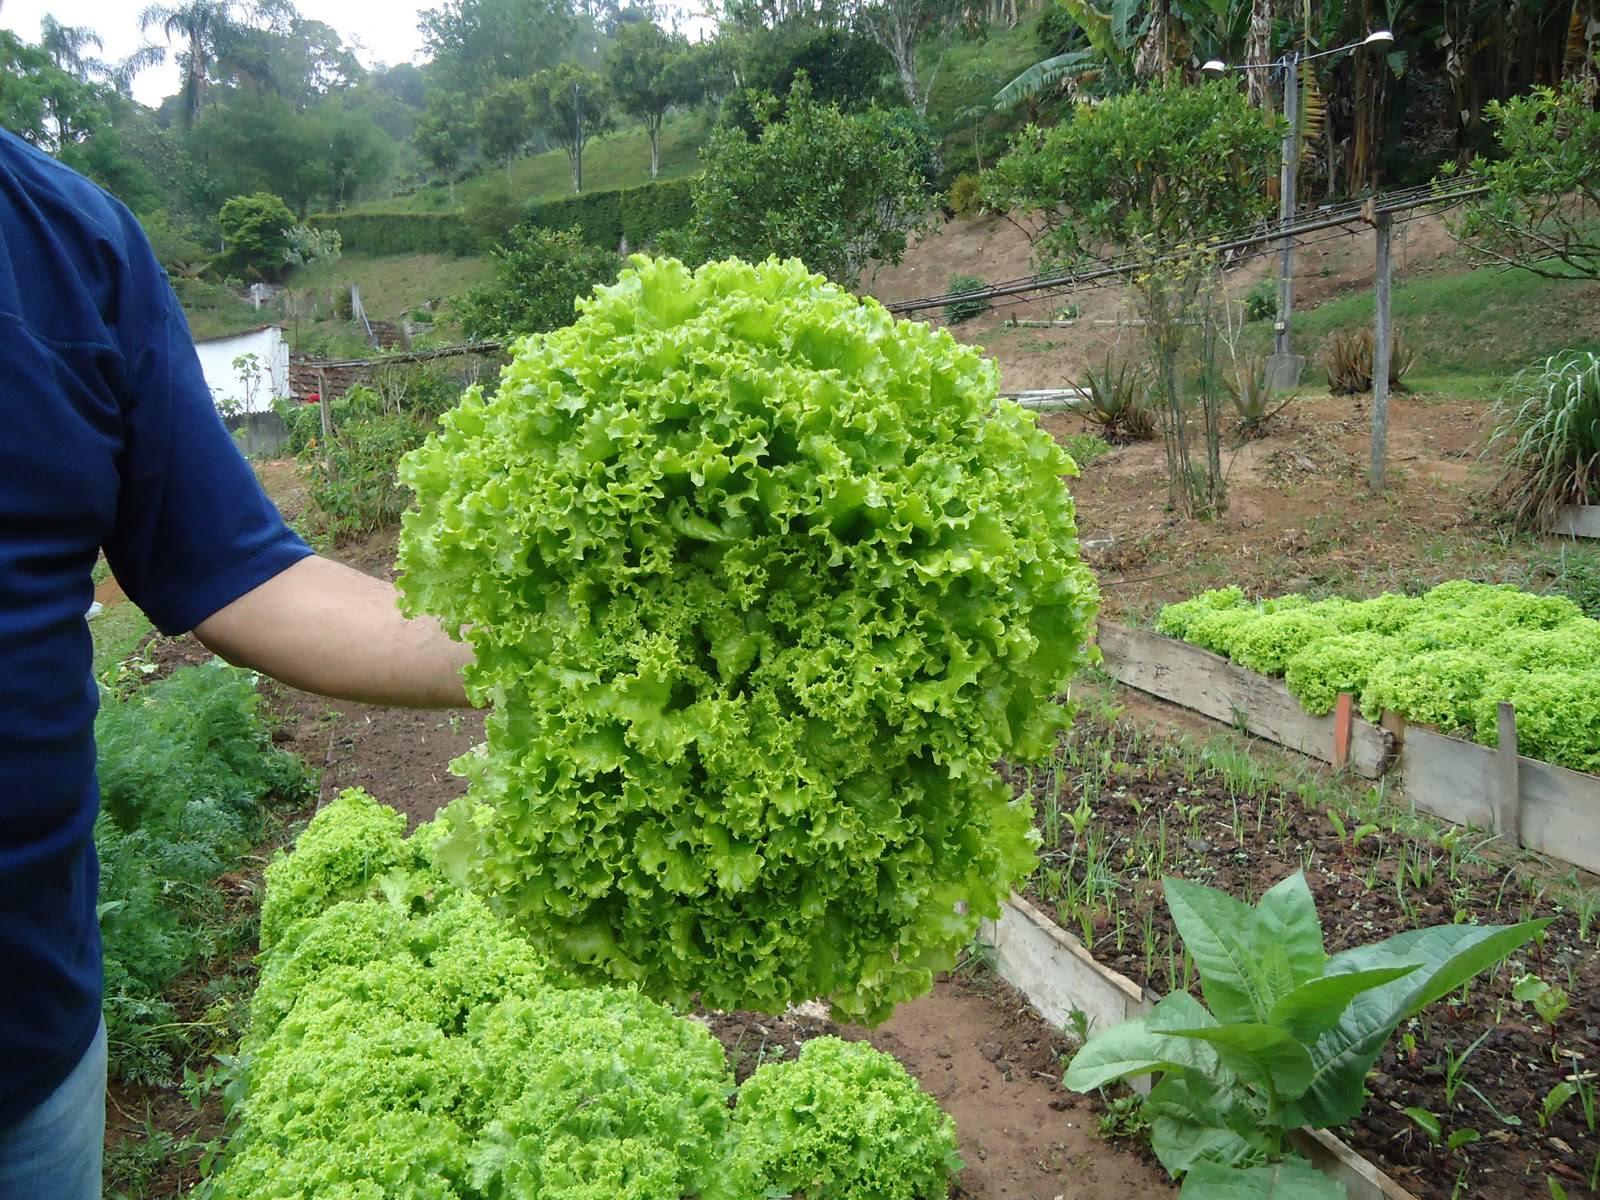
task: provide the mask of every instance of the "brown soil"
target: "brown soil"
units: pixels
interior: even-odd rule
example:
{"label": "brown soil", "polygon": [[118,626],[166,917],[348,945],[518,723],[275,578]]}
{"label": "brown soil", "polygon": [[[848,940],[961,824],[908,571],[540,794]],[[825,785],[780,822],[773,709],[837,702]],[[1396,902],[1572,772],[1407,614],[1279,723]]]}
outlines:
{"label": "brown soil", "polygon": [[[1017,390],[1063,387],[1084,365],[1101,361],[1108,349],[1132,344],[1139,337],[1123,286],[1081,289],[1070,296],[1008,299],[984,314],[951,328],[958,341],[982,346],[1001,364],[1003,388]],[[881,266],[867,283],[870,294],[887,303],[945,294],[954,274],[973,274],[992,284],[1034,275],[1031,243],[1022,227],[1003,217],[989,216],[941,224],[918,241],[898,266]],[[1357,226],[1296,250],[1295,305],[1302,310],[1372,285],[1376,238],[1370,227]],[[1394,248],[1396,270],[1407,277],[1461,268],[1462,261],[1440,218],[1426,217],[1399,227]],[[1244,261],[1226,274],[1226,292],[1237,299],[1262,280],[1276,276],[1276,258],[1264,256]],[[1020,330],[1005,327],[1009,319],[1049,320],[1069,301],[1079,309],[1073,325],[1053,330]],[[944,323],[941,309],[917,315],[936,324]]]}
{"label": "brown soil", "polygon": [[[1487,432],[1484,402],[1405,394],[1390,397],[1386,494],[1373,498],[1367,487],[1370,435],[1370,398],[1305,389],[1256,441],[1241,442],[1231,429],[1223,453],[1228,489],[1228,510],[1212,520],[1185,521],[1167,509],[1165,452],[1157,440],[1121,446],[1090,464],[1072,485],[1087,559],[1099,575],[1108,616],[1129,618],[1224,581],[1263,593],[1322,588],[1359,593],[1421,588],[1449,578],[1515,578],[1531,550],[1528,542],[1507,543],[1477,512],[1477,501],[1492,481],[1495,468],[1478,460]],[[1004,389],[1063,387],[1115,345],[1133,349],[1139,337],[1122,286],[1074,294],[1080,313],[1071,328],[1018,330],[1002,324],[1011,317],[1048,318],[1061,300],[1027,300],[952,327],[958,340],[981,346],[999,365]],[[975,269],[991,282],[1031,273],[1029,244],[1021,229],[1002,217],[948,223],[921,240],[900,266],[881,268],[872,281],[872,294],[889,301],[944,291],[951,275]],[[1372,231],[1364,229],[1301,250],[1296,302],[1304,308],[1371,285]],[[1461,269],[1462,263],[1440,220],[1429,217],[1407,225],[1399,262],[1409,276]],[[1227,290],[1239,295],[1276,270],[1273,261],[1258,258],[1228,273]],[[1046,413],[1040,424],[1059,439],[1095,429],[1071,413]],[[943,314],[929,311],[919,317],[940,325]]]}
{"label": "brown soil", "polygon": [[[1581,1070],[1592,1080],[1600,1057],[1600,928],[1581,941],[1577,919],[1561,907],[1546,873],[1469,854],[1470,839],[1455,852],[1387,827],[1353,847],[1342,845],[1327,816],[1278,789],[1235,789],[1219,772],[1203,770],[1192,778],[1165,751],[1163,743],[1123,720],[1113,729],[1083,723],[1069,736],[1052,797],[1035,780],[1044,858],[1026,893],[1089,943],[1100,961],[1161,993],[1182,985],[1174,931],[1160,896],[1160,875],[1199,880],[1236,896],[1255,897],[1302,866],[1319,905],[1329,954],[1410,929],[1462,920],[1500,925],[1533,916],[1553,917],[1542,945],[1528,944],[1499,969],[1425,1012],[1403,1030],[1416,1038],[1412,1049],[1397,1035],[1366,1082],[1371,1098],[1361,1116],[1339,1134],[1424,1200],[1464,1195],[1533,1199],[1547,1197],[1546,1173],[1554,1175],[1572,1196],[1593,1195],[1586,1182],[1600,1144],[1574,1099],[1543,1129],[1538,1119],[1542,1100],[1557,1083]],[[1067,877],[1082,881],[1084,852],[1069,825],[1050,813],[1074,808],[1083,794],[1096,797],[1086,838],[1102,838],[1102,856],[1117,880],[1117,902],[1067,905]],[[1511,996],[1511,983],[1526,970],[1567,989],[1571,1005],[1552,1030]],[[1403,1109],[1412,1105],[1437,1115],[1446,1133],[1475,1128],[1482,1139],[1452,1152],[1432,1145]],[[1448,1104],[1443,1093],[1444,1054],[1464,1050],[1483,1034],[1464,1075],[1480,1095],[1463,1087]],[[1113,751],[1108,781],[1066,765],[1078,759],[1099,763],[1102,748]],[[1159,851],[1161,863],[1147,874],[1138,864]],[[1367,818],[1345,815],[1349,831]],[[1399,882],[1404,863],[1416,864]]]}
{"label": "brown soil", "polygon": [[[1387,491],[1379,498],[1368,492],[1369,420],[1365,398],[1322,395],[1298,400],[1257,440],[1224,447],[1230,501],[1226,512],[1213,520],[1185,520],[1166,509],[1164,452],[1157,441],[1120,446],[1092,462],[1072,486],[1087,558],[1101,580],[1107,617],[1142,613],[1225,580],[1253,592],[1274,594],[1323,586],[1373,593],[1422,586],[1448,578],[1502,570],[1513,555],[1488,543],[1491,532],[1474,518],[1474,497],[1491,479],[1491,470],[1476,459],[1482,439],[1483,407],[1470,402],[1394,397],[1390,404]],[[1066,414],[1042,414],[1041,425],[1061,440],[1088,427],[1082,419]]]}

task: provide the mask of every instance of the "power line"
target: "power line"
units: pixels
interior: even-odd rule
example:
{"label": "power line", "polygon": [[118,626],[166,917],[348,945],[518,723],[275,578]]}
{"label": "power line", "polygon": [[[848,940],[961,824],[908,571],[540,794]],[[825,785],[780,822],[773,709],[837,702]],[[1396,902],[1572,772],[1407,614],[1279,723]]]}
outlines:
{"label": "power line", "polygon": [[[1274,219],[1222,237],[1207,246],[1212,252],[1231,256],[1234,261],[1259,255],[1267,244],[1293,237],[1300,245],[1304,235],[1334,229],[1383,214],[1406,213],[1442,205],[1452,207],[1488,189],[1469,175],[1458,182],[1463,185],[1449,192],[1438,192],[1432,184],[1417,185],[1363,201],[1353,201],[1300,216],[1289,222]],[[1023,298],[1010,303],[1025,302],[1026,298],[1042,293],[1057,294],[1122,278],[1160,263],[1174,261],[1186,256],[1187,251],[1160,250],[1152,257],[1127,257],[1099,259],[1069,271],[1028,276],[979,288],[887,304],[885,309],[894,314],[917,312],[967,300],[992,301],[1010,297]]]}

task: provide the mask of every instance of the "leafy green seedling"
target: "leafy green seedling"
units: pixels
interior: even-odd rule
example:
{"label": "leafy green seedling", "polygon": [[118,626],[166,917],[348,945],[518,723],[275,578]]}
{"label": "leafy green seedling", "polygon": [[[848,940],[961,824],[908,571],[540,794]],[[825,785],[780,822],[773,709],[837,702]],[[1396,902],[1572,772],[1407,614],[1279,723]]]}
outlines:
{"label": "leafy green seedling", "polygon": [[1407,1106],[1402,1110],[1425,1134],[1431,1144],[1438,1145],[1442,1136],[1441,1124],[1436,1116],[1426,1109],[1414,1106]]}
{"label": "leafy green seedling", "polygon": [[1490,1031],[1486,1030],[1459,1055],[1455,1054],[1451,1046],[1446,1045],[1444,1052],[1444,1064],[1445,1072],[1443,1092],[1447,1107],[1453,1107],[1455,1103],[1455,1096],[1465,1080],[1465,1063],[1488,1037]]}
{"label": "leafy green seedling", "polygon": [[1327,955],[1313,897],[1302,873],[1274,885],[1254,907],[1212,888],[1179,879],[1164,880],[1165,899],[1185,950],[1197,967],[1204,1003],[1176,989],[1148,1014],[1100,1032],[1076,1053],[1064,1077],[1067,1088],[1086,1092],[1141,1074],[1160,1077],[1142,1104],[1151,1126],[1151,1147],[1169,1173],[1184,1176],[1181,1200],[1214,1200],[1261,1193],[1306,1200],[1343,1196],[1345,1192],[1289,1150],[1287,1136],[1296,1127],[1328,1128],[1348,1122],[1365,1106],[1364,1079],[1398,1026],[1525,944],[1547,920],[1504,926],[1449,925],[1409,931],[1381,942]]}
{"label": "leafy green seedling", "polygon": [[1569,1006],[1569,998],[1565,989],[1547,982],[1535,974],[1525,974],[1515,981],[1512,990],[1513,998],[1521,1002],[1530,1003],[1542,1021],[1553,1027]]}
{"label": "leafy green seedling", "polygon": [[1544,1096],[1538,1116],[1540,1128],[1547,1128],[1560,1109],[1578,1093],[1578,1086],[1573,1082],[1564,1080],[1558,1083]]}
{"label": "leafy green seedling", "polygon": [[1089,1034],[1089,1017],[1083,1010],[1075,1008],[1069,1012],[1069,1023],[1073,1032],[1080,1043],[1087,1042]]}
{"label": "leafy green seedling", "polygon": [[1452,1153],[1467,1145],[1475,1143],[1481,1140],[1481,1134],[1476,1128],[1465,1127],[1453,1131],[1446,1140],[1446,1149]]}

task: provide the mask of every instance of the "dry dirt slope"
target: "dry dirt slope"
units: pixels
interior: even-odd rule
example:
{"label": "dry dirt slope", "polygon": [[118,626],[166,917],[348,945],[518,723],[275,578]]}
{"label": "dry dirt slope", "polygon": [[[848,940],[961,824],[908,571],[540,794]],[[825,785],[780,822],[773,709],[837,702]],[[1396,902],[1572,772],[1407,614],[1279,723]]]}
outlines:
{"label": "dry dirt slope", "polygon": [[[1091,464],[1074,486],[1082,531],[1103,586],[1107,615],[1138,616],[1204,588],[1236,583],[1265,595],[1298,589],[1363,594],[1422,587],[1452,577],[1505,579],[1539,586],[1539,559],[1549,550],[1538,539],[1513,537],[1494,525],[1481,503],[1496,467],[1479,459],[1489,423],[1481,386],[1456,388],[1447,380],[1391,399],[1387,491],[1375,497],[1366,490],[1370,418],[1368,397],[1333,397],[1308,385],[1260,441],[1229,441],[1224,453],[1230,501],[1227,511],[1211,521],[1182,521],[1166,509],[1165,464],[1158,443],[1121,446]],[[1068,328],[1032,329],[1005,326],[1007,317],[1048,318],[1067,299],[1018,303],[950,328],[959,340],[981,346],[999,362],[1004,389],[1063,387],[1110,352],[1137,360],[1142,353],[1124,289],[1118,285],[1077,293],[1078,317]],[[998,281],[1031,273],[1030,246],[1018,226],[1000,217],[951,222],[913,246],[900,266],[881,268],[871,282],[873,295],[888,301],[941,293],[956,272]],[[1298,257],[1297,304],[1314,326],[1316,307],[1370,292],[1373,235],[1366,229],[1307,248]],[[1399,279],[1434,283],[1503,286],[1504,277],[1466,276],[1467,267],[1440,219],[1429,218],[1401,227],[1396,250]],[[1550,311],[1476,312],[1521,333],[1542,322],[1542,335],[1582,343],[1600,337],[1600,285],[1564,285],[1548,294]],[[1256,259],[1229,273],[1228,292],[1240,296],[1275,269],[1273,260]],[[1062,440],[1089,428],[1077,417],[1052,413],[1041,424]],[[1297,348],[1315,354],[1318,340],[1307,334]]]}

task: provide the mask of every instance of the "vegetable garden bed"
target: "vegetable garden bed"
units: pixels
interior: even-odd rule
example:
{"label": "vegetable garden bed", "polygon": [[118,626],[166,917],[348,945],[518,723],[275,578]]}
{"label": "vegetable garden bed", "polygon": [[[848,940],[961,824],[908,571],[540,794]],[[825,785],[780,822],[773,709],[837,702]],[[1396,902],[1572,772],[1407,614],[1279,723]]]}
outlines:
{"label": "vegetable garden bed", "polygon": [[1386,714],[1382,728],[1352,715],[1347,706],[1334,716],[1308,714],[1281,682],[1242,668],[1203,648],[1153,632],[1130,629],[1106,622],[1100,626],[1100,641],[1105,668],[1117,681],[1229,724],[1241,724],[1252,734],[1323,761],[1345,766],[1364,778],[1377,779],[1393,766],[1398,768],[1407,798],[1416,806],[1454,823],[1492,829],[1523,846],[1590,870],[1600,870],[1600,777],[1517,754],[1507,741],[1501,748],[1486,747],[1422,727],[1410,727],[1395,714]]}
{"label": "vegetable garden bed", "polygon": [[[1028,882],[1025,898],[1080,936],[1095,960],[1127,977],[1123,1015],[1135,1015],[1158,994],[1195,986],[1193,972],[1162,903],[1162,876],[1199,880],[1251,902],[1284,876],[1303,868],[1321,911],[1330,953],[1425,925],[1465,922],[1497,924],[1539,915],[1555,918],[1540,940],[1401,1028],[1366,1081],[1370,1098],[1360,1117],[1338,1132],[1353,1148],[1423,1200],[1462,1196],[1533,1197],[1595,1194],[1600,1168],[1594,1120],[1600,1045],[1600,888],[1563,887],[1524,864],[1500,865],[1482,858],[1462,830],[1432,831],[1373,799],[1356,806],[1307,780],[1290,789],[1273,783],[1247,754],[1186,752],[1121,725],[1085,722],[1067,736],[1054,769],[1013,778],[1034,794],[1043,846],[1040,867]],[[1075,1003],[1098,1031],[1117,1020],[1117,995],[1106,991],[1098,1012],[1081,998]],[[1095,963],[1081,960],[1075,968],[1088,975]]]}

